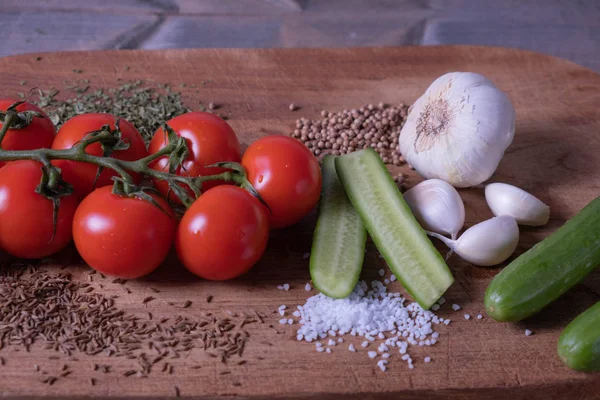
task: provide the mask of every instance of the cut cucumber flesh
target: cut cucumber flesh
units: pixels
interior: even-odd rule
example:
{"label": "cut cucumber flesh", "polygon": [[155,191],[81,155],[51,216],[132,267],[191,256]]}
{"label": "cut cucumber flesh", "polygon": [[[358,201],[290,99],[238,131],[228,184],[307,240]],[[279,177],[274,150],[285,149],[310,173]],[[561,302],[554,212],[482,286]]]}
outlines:
{"label": "cut cucumber flesh", "polygon": [[600,302],[599,302],[573,320],[565,329],[559,338],[558,347],[558,354],[562,361],[572,369],[584,371],[600,371]]}
{"label": "cut cucumber flesh", "polygon": [[415,300],[425,309],[429,309],[445,292],[453,281],[452,275],[444,260],[414,217],[378,154],[373,149],[364,149],[335,159],[336,170],[348,197],[362,218],[369,234],[392,271]]}
{"label": "cut cucumber flesh", "polygon": [[580,281],[600,264],[600,197],[590,203],[570,220],[552,234],[518,257],[494,277],[487,289],[484,300],[486,311],[496,321],[519,321],[538,312]]}
{"label": "cut cucumber flesh", "polygon": [[323,162],[322,171],[323,181],[317,221],[314,233],[310,259],[310,273],[314,286],[324,294],[333,298],[343,298],[348,296],[353,290],[358,280],[363,265],[366,240],[366,230],[361,218],[351,204],[337,175],[335,169],[333,156],[326,156]]}

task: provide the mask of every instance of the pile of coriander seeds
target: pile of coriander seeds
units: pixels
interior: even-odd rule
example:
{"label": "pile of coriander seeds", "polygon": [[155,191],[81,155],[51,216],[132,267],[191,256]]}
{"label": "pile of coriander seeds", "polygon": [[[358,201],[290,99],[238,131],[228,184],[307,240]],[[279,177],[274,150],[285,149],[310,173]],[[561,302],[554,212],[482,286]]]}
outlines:
{"label": "pile of coriander seeds", "polygon": [[398,149],[398,140],[400,131],[405,122],[408,111],[408,106],[401,104],[397,106],[390,106],[380,102],[378,105],[368,104],[356,109],[345,109],[341,112],[333,113],[325,110],[321,111],[321,119],[311,120],[302,117],[296,121],[296,129],[292,132],[291,136],[300,140],[309,148],[314,155],[321,159],[326,153],[338,156],[369,147],[377,151],[381,157],[384,163],[398,166],[405,162]]}

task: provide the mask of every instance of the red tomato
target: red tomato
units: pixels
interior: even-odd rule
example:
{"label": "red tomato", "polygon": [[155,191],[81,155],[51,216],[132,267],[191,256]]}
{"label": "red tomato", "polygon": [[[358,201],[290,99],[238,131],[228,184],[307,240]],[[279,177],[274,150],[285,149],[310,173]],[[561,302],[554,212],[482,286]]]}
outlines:
{"label": "red tomato", "polygon": [[72,222],[78,203],[76,197],[72,195],[60,198],[60,202],[55,235],[53,239],[53,202],[34,191],[40,182],[42,175],[41,169],[42,164],[34,161],[22,160],[9,163],[0,170],[0,248],[12,255],[21,258],[33,259],[49,256],[63,249],[72,239]]}
{"label": "red tomato", "polygon": [[[103,125],[110,125],[111,129],[115,129],[116,116],[108,114],[90,113],[76,116],[70,119],[62,125],[52,145],[52,149],[69,149],[82,139],[90,132],[101,129]],[[54,160],[52,163],[61,169],[64,180],[72,184],[78,196],[84,197],[94,189],[94,182],[98,166],[91,164],[67,160]],[[142,136],[132,124],[124,119],[119,118],[119,124],[122,134],[123,140],[130,143],[130,147],[126,150],[116,151],[112,153],[111,157],[127,161],[134,161],[148,155]],[[114,171],[104,168],[97,181],[95,187],[102,187],[113,184],[111,177],[118,175]],[[86,148],[87,154],[102,156],[102,149],[100,143],[94,143]],[[138,174],[132,173],[135,182],[139,182],[142,177]]]}
{"label": "red tomato", "polygon": [[[183,168],[177,168],[176,173],[181,176],[200,176],[217,174],[227,170],[220,168],[207,168],[205,166],[224,161],[240,162],[240,145],[234,131],[224,120],[213,114],[205,112],[190,112],[171,119],[167,123],[178,135],[185,138],[188,146],[189,155],[183,163]],[[149,145],[149,153],[153,155],[168,144],[167,136],[161,127],[156,132]],[[152,164],[152,168],[157,170],[168,171],[168,157],[162,157]],[[169,191],[168,183],[157,179],[154,184],[165,197]],[[202,186],[205,191],[224,182],[219,181],[209,181]],[[178,204],[182,204],[175,195],[171,195],[170,200]],[[189,196],[194,195],[188,188]]]}
{"label": "red tomato", "polygon": [[247,169],[248,179],[271,209],[271,227],[276,228],[281,228],[289,226],[297,222],[310,212],[318,202],[321,189],[321,174],[318,162],[309,150],[300,142],[290,137],[274,135],[264,137],[252,143],[245,152],[241,163]]}
{"label": "red tomato", "polygon": [[165,259],[173,242],[177,223],[167,201],[157,195],[151,195],[164,211],[147,201],[139,198],[125,197],[113,194],[111,186],[105,186],[94,191],[83,200],[78,208],[73,221],[73,236],[76,247],[80,255],[89,266],[104,274],[128,279],[144,276],[156,269]]}
{"label": "red tomato", "polygon": [[[34,117],[31,123],[26,127],[19,129],[9,129],[2,142],[2,148],[6,150],[31,150],[41,148],[50,148],[52,144],[56,132],[53,123],[41,109],[34,105],[26,102],[16,107],[16,110],[20,112],[25,111],[37,111],[46,117],[44,118]],[[18,101],[13,99],[0,99],[0,110],[5,112],[9,106]],[[0,162],[0,166],[4,165],[4,162]],[[0,121],[0,129],[2,125],[2,121]]]}
{"label": "red tomato", "polygon": [[183,216],[178,229],[175,242],[179,259],[186,268],[200,277],[211,280],[225,280],[234,278],[246,272],[260,259],[266,247],[269,233],[268,210],[255,197],[245,190],[235,186],[224,185],[210,189],[196,200]]}

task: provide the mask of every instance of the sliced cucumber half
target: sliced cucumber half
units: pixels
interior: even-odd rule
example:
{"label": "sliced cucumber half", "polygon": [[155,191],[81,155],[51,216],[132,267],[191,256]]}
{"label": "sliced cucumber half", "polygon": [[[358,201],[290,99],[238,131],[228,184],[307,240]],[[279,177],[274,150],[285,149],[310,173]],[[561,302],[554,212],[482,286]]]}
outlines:
{"label": "sliced cucumber half", "polygon": [[333,156],[326,156],[323,161],[322,171],[323,181],[317,221],[314,233],[310,259],[310,273],[314,286],[324,294],[333,298],[343,298],[348,296],[354,288],[358,280],[363,265],[366,240],[366,230],[361,218],[350,202],[338,177],[335,169]]}
{"label": "sliced cucumber half", "polygon": [[453,281],[452,275],[443,258],[433,245],[414,217],[378,154],[373,149],[366,149],[336,158],[335,162],[336,170],[348,197],[361,217],[373,241],[393,272],[413,298],[425,309],[429,309],[445,292]]}

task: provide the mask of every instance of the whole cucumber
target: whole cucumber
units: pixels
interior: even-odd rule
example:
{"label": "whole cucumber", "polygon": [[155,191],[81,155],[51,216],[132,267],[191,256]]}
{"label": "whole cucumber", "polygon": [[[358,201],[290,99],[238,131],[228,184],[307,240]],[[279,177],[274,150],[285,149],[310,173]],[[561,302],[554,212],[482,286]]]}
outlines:
{"label": "whole cucumber", "polygon": [[600,370],[600,301],[576,318],[567,326],[560,336],[558,344],[558,354],[562,361],[568,366],[573,369],[583,371],[596,371]]}
{"label": "whole cucumber", "polygon": [[486,291],[484,301],[487,314],[497,321],[519,321],[538,312],[584,278],[600,264],[600,196],[589,204],[558,230],[520,256],[511,263],[492,280]]}

